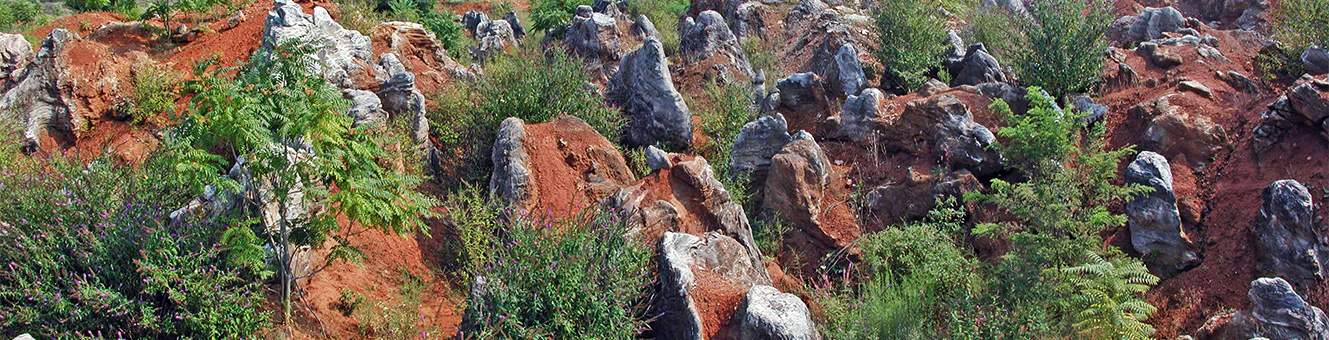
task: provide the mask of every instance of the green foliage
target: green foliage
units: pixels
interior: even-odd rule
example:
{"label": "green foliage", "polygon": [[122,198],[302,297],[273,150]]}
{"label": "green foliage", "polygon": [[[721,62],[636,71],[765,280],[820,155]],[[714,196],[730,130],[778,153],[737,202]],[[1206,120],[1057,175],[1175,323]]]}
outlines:
{"label": "green foliage", "polygon": [[541,31],[552,32],[560,31],[572,17],[577,7],[581,5],[591,5],[593,1],[589,0],[536,0],[532,7],[530,13],[532,33]]}
{"label": "green foliage", "polygon": [[680,44],[680,38],[678,30],[679,19],[685,14],[691,2],[685,0],[641,0],[628,2],[627,11],[634,18],[639,15],[645,15],[655,26],[659,34],[658,37],[667,56],[677,55]]}
{"label": "green foliage", "polygon": [[1116,17],[1112,12],[1111,4],[1104,0],[1047,0],[1031,2],[1028,8],[1028,15],[1019,15],[986,13],[978,15],[974,37],[987,46],[1002,60],[1009,60],[1018,78],[1026,85],[1043,87],[1057,98],[1073,93],[1088,92],[1099,80],[1099,75],[1104,62],[1103,54],[1108,45],[1104,36],[1109,26]]}
{"label": "green foliage", "polygon": [[64,0],[65,6],[73,10],[82,12],[87,11],[94,11],[103,10],[109,8],[111,4],[110,0]]}
{"label": "green foliage", "polygon": [[530,124],[550,121],[560,115],[565,114],[580,118],[609,140],[617,141],[623,118],[617,110],[610,108],[596,92],[586,87],[590,78],[582,69],[581,61],[555,49],[547,57],[534,51],[524,51],[515,55],[500,56],[486,64],[485,76],[477,80],[465,82],[448,90],[434,101],[439,104],[429,112],[435,138],[444,152],[459,155],[446,160],[445,171],[459,172],[445,176],[475,183],[486,183],[490,170],[490,153],[498,126],[506,117],[517,117]]}
{"label": "green foliage", "polygon": [[705,86],[705,98],[700,101],[693,101],[689,106],[694,107],[701,119],[701,128],[707,137],[707,142],[698,150],[698,154],[707,159],[713,166],[720,177],[728,177],[739,174],[728,174],[729,159],[733,144],[737,136],[745,124],[755,118],[754,107],[750,90],[744,86],[737,84],[720,85],[709,81]]}
{"label": "green foliage", "polygon": [[[760,71],[764,72],[766,82],[768,89],[773,89],[775,84],[775,80],[783,77],[778,58],[774,55],[775,48],[765,43],[762,39],[751,37],[745,37],[741,43],[744,52],[748,57],[751,66],[755,72]],[[871,73],[867,76],[871,79]]]}
{"label": "green foliage", "polygon": [[133,93],[130,97],[128,110],[133,124],[140,124],[146,122],[161,123],[155,118],[175,112],[175,100],[179,83],[178,76],[170,69],[149,61],[142,61],[133,66]]}
{"label": "green foliage", "polygon": [[23,31],[27,27],[38,24],[44,19],[41,6],[36,0],[0,0],[0,31],[12,32]]}
{"label": "green foliage", "polygon": [[469,284],[474,276],[484,274],[484,265],[490,261],[493,250],[499,243],[498,238],[500,210],[488,201],[485,193],[479,188],[469,185],[464,185],[461,189],[448,196],[444,204],[447,210],[447,217],[452,233],[449,238],[451,245],[445,248],[449,253],[444,257],[454,262],[449,266],[458,282]]}
{"label": "green foliage", "polygon": [[234,268],[243,269],[257,277],[266,279],[273,274],[265,265],[266,255],[262,247],[263,241],[246,225],[240,226],[232,226],[223,232],[218,243],[227,263]]}
{"label": "green foliage", "polygon": [[367,36],[371,35],[374,27],[387,20],[387,15],[376,10],[376,3],[372,0],[335,0],[334,2],[337,6],[337,21],[346,28],[359,32]]}
{"label": "green foliage", "polygon": [[947,47],[945,43],[946,38],[945,19],[938,10],[938,1],[924,0],[922,1],[882,1],[874,14],[874,19],[879,35],[881,49],[876,53],[879,60],[885,67],[886,75],[896,86],[905,90],[916,89],[929,79],[939,66]]}
{"label": "green foliage", "polygon": [[[151,19],[160,19],[163,24],[163,31],[169,33],[174,31],[175,27],[172,23],[172,19],[181,14],[199,14],[207,12],[219,6],[230,5],[229,0],[152,0],[139,17],[144,20]],[[121,5],[117,2],[114,7],[123,11],[128,11],[125,6],[132,6],[133,0],[117,0],[132,3],[127,5]],[[89,1],[107,1],[105,0],[86,0]]]}
{"label": "green foliage", "polygon": [[425,13],[420,19],[420,23],[428,30],[433,33],[443,47],[454,57],[456,57],[464,52],[462,27],[459,23],[459,17],[449,12],[430,11]]}
{"label": "green foliage", "polygon": [[1311,45],[1317,45],[1323,47],[1329,47],[1329,2],[1321,0],[1281,0],[1277,4],[1272,16],[1274,37],[1293,51],[1298,54],[1307,47]]}
{"label": "green foliage", "polygon": [[761,253],[770,256],[774,256],[778,254],[784,240],[785,234],[789,232],[792,228],[790,224],[786,221],[777,216],[769,215],[763,215],[761,218],[753,219],[751,225],[755,240]]}
{"label": "green foliage", "polygon": [[1079,291],[1072,302],[1082,308],[1074,317],[1074,327],[1081,335],[1091,339],[1150,339],[1154,331],[1153,327],[1144,321],[1157,309],[1142,298],[1150,287],[1158,282],[1159,278],[1150,274],[1147,269],[1138,259],[1118,255],[1108,260],[1092,252],[1089,256],[1090,261],[1077,266],[1062,269],[1065,274],[1071,277],[1068,281]]}
{"label": "green foliage", "polygon": [[535,220],[521,219],[507,226],[507,238],[490,263],[482,294],[468,302],[468,319],[463,323],[475,326],[474,332],[463,336],[482,338],[557,338],[625,339],[634,337],[644,325],[635,316],[642,293],[649,280],[650,251],[637,241],[626,236],[624,223],[614,214],[596,211],[557,225],[541,224]]}
{"label": "green foliage", "polygon": [[41,338],[121,337],[130,338],[175,338],[184,337],[227,338],[248,337],[266,325],[268,317],[261,306],[263,291],[242,268],[231,265],[223,251],[215,246],[221,226],[206,222],[187,220],[172,224],[168,214],[187,200],[189,194],[168,185],[157,174],[167,172],[158,162],[148,162],[141,170],[100,159],[84,167],[77,162],[56,158],[50,161],[31,159],[9,160],[0,165],[0,213],[0,292],[0,329],[7,334],[27,332]]}

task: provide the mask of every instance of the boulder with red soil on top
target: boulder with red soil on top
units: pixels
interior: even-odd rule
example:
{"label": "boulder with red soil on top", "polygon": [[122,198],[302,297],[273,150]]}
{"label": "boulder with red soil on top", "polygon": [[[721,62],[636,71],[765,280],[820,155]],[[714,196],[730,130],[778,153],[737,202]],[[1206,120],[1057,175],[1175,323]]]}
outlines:
{"label": "boulder with red soil on top", "polygon": [[1198,264],[1200,260],[1182,229],[1181,219],[1177,206],[1170,167],[1166,158],[1154,152],[1142,151],[1128,167],[1124,176],[1126,183],[1143,185],[1154,189],[1151,193],[1136,197],[1125,206],[1132,246],[1155,271],[1167,276],[1186,270]]}
{"label": "boulder with red soil on top", "polygon": [[[763,193],[763,206],[778,217],[789,222],[797,229],[803,231],[824,243],[844,247],[858,237],[857,233],[843,233],[841,229],[857,229],[826,225],[831,222],[840,223],[851,222],[855,219],[847,209],[833,210],[829,189],[833,170],[825,153],[813,138],[805,132],[800,131],[797,137],[772,158],[770,170],[766,178]],[[844,216],[829,216],[837,213]]]}
{"label": "boulder with red soil on top", "polygon": [[964,193],[979,190],[983,184],[967,170],[960,170],[939,176],[917,171],[911,168],[904,181],[897,183],[888,183],[874,188],[867,193],[864,215],[882,225],[887,225],[922,219],[927,216],[928,212],[934,209],[939,199],[962,197]]}
{"label": "boulder with red soil on top", "polygon": [[654,314],[661,315],[653,322],[652,329],[658,338],[675,339],[734,338],[737,332],[732,313],[737,308],[744,295],[752,286],[772,284],[763,266],[748,256],[744,245],[734,239],[717,232],[709,232],[698,235],[683,233],[667,232],[660,239],[658,248],[659,254],[659,297],[651,308]]}
{"label": "boulder with red soil on top", "polygon": [[1201,338],[1225,339],[1329,339],[1329,317],[1319,308],[1313,306],[1299,295],[1287,281],[1277,277],[1263,277],[1252,281],[1248,293],[1251,304],[1248,309],[1217,315],[1210,319],[1201,329],[1199,334]]}
{"label": "boulder with red soil on top", "polygon": [[540,217],[547,213],[559,218],[571,216],[611,195],[634,179],[623,157],[611,143],[580,119],[569,116],[561,116],[550,122],[529,125],[514,117],[506,119],[501,123],[492,154],[494,164],[489,185],[491,191],[512,207],[533,213]]}
{"label": "boulder with red soil on top", "polygon": [[1260,272],[1267,275],[1282,277],[1301,287],[1307,287],[1325,279],[1325,267],[1329,262],[1329,242],[1321,232],[1320,223],[1310,192],[1305,186],[1294,180],[1280,180],[1274,182],[1264,189],[1261,195],[1262,204],[1252,231],[1255,237]]}

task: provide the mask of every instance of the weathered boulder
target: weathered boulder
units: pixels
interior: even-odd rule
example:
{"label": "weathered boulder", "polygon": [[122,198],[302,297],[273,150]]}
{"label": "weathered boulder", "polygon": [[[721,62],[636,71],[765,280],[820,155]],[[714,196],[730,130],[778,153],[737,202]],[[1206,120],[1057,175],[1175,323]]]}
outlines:
{"label": "weathered boulder", "polygon": [[1071,94],[1068,98],[1075,110],[1082,114],[1087,115],[1080,120],[1087,124],[1092,125],[1104,120],[1108,113],[1109,109],[1106,105],[1098,104],[1088,94]]}
{"label": "weathered boulder", "polygon": [[993,82],[1007,82],[1008,79],[996,58],[987,52],[986,47],[981,43],[969,45],[962,59],[958,62],[950,65],[948,69],[952,76],[951,86],[970,85]]}
{"label": "weathered boulder", "polygon": [[822,79],[814,73],[806,72],[789,75],[775,84],[778,91],[779,105],[799,111],[817,110],[819,106],[827,103],[826,95]]}
{"label": "weathered boulder", "polygon": [[365,66],[371,65],[370,61],[373,55],[371,39],[356,31],[344,28],[333,19],[325,8],[316,6],[311,14],[306,14],[300,5],[291,0],[276,0],[273,8],[267,15],[264,28],[262,50],[269,51],[286,41],[305,41],[319,48],[308,56],[314,61],[308,64],[311,72],[321,75],[332,84],[340,88],[352,88],[354,79],[357,75],[372,73]]}
{"label": "weathered boulder", "polygon": [[668,168],[672,166],[672,163],[667,153],[661,149],[660,149],[652,145],[646,147],[644,154],[647,166],[653,171]]}
{"label": "weathered boulder", "polygon": [[1320,340],[1329,339],[1329,317],[1319,308],[1313,306],[1302,298],[1286,280],[1276,277],[1262,277],[1252,281],[1247,295],[1251,302],[1249,309],[1236,311],[1235,313],[1218,315],[1208,321],[1201,331],[1201,338],[1232,339],[1309,339]]}
{"label": "weathered boulder", "polygon": [[745,124],[737,136],[731,150],[729,168],[732,174],[762,172],[770,168],[771,158],[794,138],[788,133],[788,126],[782,114],[776,113],[772,115],[765,115]]}
{"label": "weathered boulder", "polygon": [[1119,17],[1109,28],[1108,36],[1126,45],[1163,37],[1163,33],[1176,32],[1186,26],[1186,19],[1176,8],[1170,7],[1153,8],[1153,7],[1143,9],[1139,15]]}
{"label": "weathered boulder", "polygon": [[1181,3],[1178,5],[1189,5],[1190,13],[1198,18],[1209,22],[1230,24],[1240,29],[1251,30],[1266,28],[1267,24],[1267,16],[1266,11],[1271,8],[1267,0],[1193,0]]}
{"label": "weathered boulder", "polygon": [[815,340],[820,338],[808,308],[798,296],[787,293],[783,293],[773,287],[765,285],[755,285],[748,290],[735,316],[739,323],[738,339],[749,340],[769,339],[788,340]]}
{"label": "weathered boulder", "polygon": [[1002,169],[1001,155],[990,146],[997,141],[994,135],[984,126],[975,122],[967,107],[952,95],[942,95],[925,101],[920,105],[916,102],[910,103],[906,111],[917,106],[928,118],[935,119],[934,132],[936,147],[934,152],[950,165],[954,169],[966,169],[981,177],[993,175]]}
{"label": "weathered boulder", "polygon": [[33,55],[32,47],[22,35],[7,33],[0,33],[0,93],[6,92],[17,84],[22,78],[25,73],[29,63],[32,61]]}
{"label": "weathered boulder", "polygon": [[1012,13],[1019,14],[1028,13],[1024,6],[1024,1],[1020,0],[982,0],[979,5],[985,9],[989,9],[996,8],[1003,9]]}
{"label": "weathered boulder", "polygon": [[416,76],[392,53],[384,53],[380,58],[379,66],[383,70],[379,75],[381,82],[377,94],[383,103],[383,109],[394,116],[405,116],[412,120],[412,139],[417,144],[424,144],[428,142],[429,128],[424,96],[416,85]]}
{"label": "weathered boulder", "polygon": [[1282,96],[1267,106],[1266,110],[1261,113],[1261,119],[1252,132],[1252,144],[1256,151],[1261,152],[1267,151],[1275,144],[1282,140],[1283,136],[1298,122],[1300,122],[1298,115],[1292,107],[1288,100],[1287,96]]}
{"label": "weathered boulder", "polygon": [[732,238],[715,232],[708,232],[699,236],[683,233],[667,232],[659,240],[659,272],[660,298],[652,308],[659,315],[652,327],[657,337],[668,339],[700,339],[722,337],[732,337],[735,332],[731,314],[744,294],[751,286],[772,284],[760,262],[754,262],[747,256],[745,246]]}
{"label": "weathered boulder", "polygon": [[[864,89],[858,96],[850,96],[846,99],[838,116],[828,118],[830,124],[837,127],[831,135],[834,138],[839,138],[860,141],[867,139],[872,131],[871,122],[881,117],[880,108],[885,96],[880,90],[873,88]],[[780,92],[783,100],[784,92]]]}
{"label": "weathered boulder", "polygon": [[363,126],[381,126],[387,119],[387,113],[383,111],[381,99],[376,94],[370,91],[351,89],[342,90],[343,97],[350,101],[350,106],[348,110],[348,115],[352,117],[354,126],[358,127]]}
{"label": "weathered boulder", "polygon": [[700,13],[696,18],[688,17],[679,26],[680,43],[679,48],[679,53],[684,64],[691,64],[704,63],[708,67],[719,68],[718,74],[713,75],[719,79],[729,81],[741,79],[751,79],[754,75],[748,60],[737,37],[733,34],[720,13],[708,10]]}
{"label": "weathered boulder", "polygon": [[475,10],[468,10],[460,17],[464,28],[474,36],[475,35],[480,24],[489,21],[488,16],[483,12]]}
{"label": "weathered boulder", "polygon": [[[390,21],[376,26],[371,33],[371,41],[375,50],[393,54],[409,72],[415,75],[415,86],[422,92],[428,93],[439,89],[456,79],[470,79],[475,76],[462,65],[448,56],[448,52],[435,35],[421,24],[408,22]],[[375,74],[380,84],[385,78],[385,74]]]}
{"label": "weathered boulder", "polygon": [[1129,110],[1135,119],[1140,119],[1146,122],[1146,128],[1140,143],[1141,149],[1159,153],[1173,161],[1181,160],[1189,164],[1201,166],[1207,165],[1228,143],[1225,130],[1206,116],[1193,114],[1187,110],[1183,110],[1171,105],[1168,98],[1174,94],[1170,94],[1159,98],[1153,101],[1140,104]]}
{"label": "weathered boulder", "polygon": [[471,49],[472,56],[477,60],[483,61],[488,60],[497,55],[510,46],[517,46],[516,34],[511,25],[505,20],[489,20],[481,23],[476,27],[475,38],[477,45]]}
{"label": "weathered boulder", "polygon": [[1253,229],[1255,236],[1260,272],[1265,275],[1282,277],[1302,288],[1324,280],[1326,261],[1329,261],[1329,243],[1321,233],[1318,217],[1309,190],[1295,180],[1280,180],[1272,183],[1261,192],[1262,204]]}
{"label": "weathered boulder", "polygon": [[580,57],[587,63],[586,69],[596,72],[605,79],[616,73],[620,62],[624,55],[628,44],[622,36],[625,32],[620,32],[618,23],[616,19],[603,13],[579,11],[572,19],[563,37],[563,42],[571,53]]}
{"label": "weathered boulder", "polygon": [[797,137],[772,158],[770,169],[763,187],[763,207],[782,220],[787,221],[797,230],[810,236],[821,244],[841,248],[849,247],[861,235],[852,211],[840,206],[842,198],[832,197],[831,189],[833,170],[825,153],[813,138],[805,132],[800,132]]}
{"label": "weathered boulder", "polygon": [[1135,197],[1126,206],[1126,212],[1132,245],[1151,268],[1165,276],[1170,276],[1190,268],[1198,264],[1200,259],[1182,229],[1181,219],[1177,206],[1169,162],[1162,156],[1148,150],[1139,153],[1135,159],[1127,168],[1124,178],[1127,183],[1143,185],[1154,189],[1150,194]]}
{"label": "weathered boulder", "polygon": [[960,198],[964,193],[978,190],[983,184],[967,170],[961,170],[938,176],[915,170],[911,168],[906,179],[899,183],[890,183],[873,188],[867,195],[864,215],[875,221],[877,225],[889,225],[922,219],[936,207],[937,199],[952,198]]}
{"label": "weathered boulder", "polygon": [[490,182],[490,189],[510,207],[523,210],[544,217],[564,218],[573,216],[585,208],[595,205],[635,179],[625,160],[613,144],[580,119],[570,116],[561,116],[550,122],[538,124],[524,124],[517,118],[506,118],[501,125],[492,155],[494,164]]}
{"label": "weathered boulder", "polygon": [[658,142],[680,146],[689,145],[692,138],[692,116],[681,96],[674,86],[662,46],[658,40],[649,37],[641,48],[624,57],[619,67],[619,71],[610,81],[606,93],[610,102],[620,107],[625,115],[629,117],[629,121],[623,132],[626,144],[641,146],[654,144]]}
{"label": "weathered boulder", "polygon": [[513,32],[515,38],[519,40],[525,36],[526,32],[525,28],[518,17],[514,11],[510,11],[504,15],[503,20],[507,22],[510,26]]}
{"label": "weathered boulder", "polygon": [[857,94],[865,87],[867,82],[865,74],[858,56],[858,51],[852,43],[845,43],[838,48],[833,58],[834,62],[833,67],[827,69],[824,75],[830,81],[829,86],[829,92],[834,95],[844,97]]}
{"label": "weathered boulder", "polygon": [[764,35],[766,25],[764,16],[768,10],[766,5],[752,1],[747,1],[738,5],[736,11],[730,19],[730,27],[734,34],[740,38],[760,36]]}
{"label": "weathered boulder", "polygon": [[1300,117],[1313,126],[1329,117],[1329,81],[1317,79],[1309,77],[1303,77],[1297,81],[1287,94],[1287,98],[1291,107],[1295,112],[1299,113]]}
{"label": "weathered boulder", "polygon": [[1317,46],[1310,46],[1299,56],[1306,71],[1310,74],[1315,75],[1321,75],[1329,73],[1329,49],[1321,48]]}
{"label": "weathered boulder", "polygon": [[65,48],[72,41],[78,39],[77,34],[61,29],[54,29],[42,42],[37,54],[19,81],[0,98],[0,118],[20,124],[23,149],[28,152],[37,151],[41,136],[49,136],[66,143],[74,141],[76,128],[87,124],[86,118],[76,112],[76,103],[67,92],[71,84]]}

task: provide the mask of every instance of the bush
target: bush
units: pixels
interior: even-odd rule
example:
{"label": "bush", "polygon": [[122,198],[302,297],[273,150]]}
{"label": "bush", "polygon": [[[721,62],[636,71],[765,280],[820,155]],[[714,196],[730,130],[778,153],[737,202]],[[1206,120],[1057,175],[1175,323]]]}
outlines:
{"label": "bush", "polygon": [[370,0],[337,0],[333,2],[337,5],[337,21],[346,28],[357,31],[367,36],[371,35],[374,27],[387,20],[387,16],[376,10],[376,4]]}
{"label": "bush", "polygon": [[932,77],[940,64],[947,47],[945,41],[947,36],[945,21],[938,9],[938,1],[922,0],[924,1],[882,1],[874,14],[874,20],[878,30],[881,48],[877,52],[878,59],[886,67],[885,74],[895,87],[907,91],[916,89]]}
{"label": "bush", "polygon": [[165,121],[154,119],[165,114],[173,114],[175,110],[175,100],[179,83],[178,76],[170,69],[149,61],[144,61],[135,64],[133,68],[133,83],[134,89],[130,102],[129,114],[133,124],[140,124],[146,122],[160,123]]}
{"label": "bush", "polygon": [[596,211],[556,225],[520,218],[506,227],[507,237],[490,262],[482,294],[471,296],[463,324],[471,327],[470,333],[462,336],[481,338],[556,338],[625,339],[634,337],[644,325],[636,316],[651,271],[647,266],[650,260],[650,252],[636,240],[626,237],[624,224],[617,215]]}
{"label": "bush", "polygon": [[975,24],[988,25],[999,25],[1005,27],[979,27],[975,37],[998,52],[997,56],[1010,61],[1017,76],[1023,84],[1043,87],[1057,98],[1073,93],[1087,92],[1098,83],[1104,60],[1104,54],[1108,46],[1104,35],[1115,18],[1110,3],[1104,0],[1047,0],[1032,2],[1028,8],[1028,15],[999,14],[995,17],[984,17]]}
{"label": "bush", "polygon": [[96,11],[108,9],[111,4],[110,0],[64,0],[65,6],[73,10],[82,12],[87,11]]}
{"label": "bush", "polygon": [[1329,47],[1329,2],[1321,0],[1280,0],[1272,16],[1274,37],[1298,54],[1307,47],[1311,45],[1317,45],[1323,47]]}
{"label": "bush", "polygon": [[538,32],[542,31],[549,32],[560,32],[565,25],[569,22],[574,14],[577,7],[581,5],[591,5],[593,1],[589,0],[537,0],[532,7],[530,14],[532,32]]}
{"label": "bush", "polygon": [[434,34],[442,46],[448,51],[450,55],[456,58],[465,53],[462,43],[464,38],[461,25],[458,23],[459,17],[449,12],[442,12],[432,11],[426,13],[421,17],[420,22],[424,27]]}
{"label": "bush", "polygon": [[490,153],[498,126],[506,117],[517,117],[528,123],[547,122],[562,114],[578,117],[611,141],[617,140],[623,119],[619,112],[606,105],[600,95],[587,87],[589,76],[583,71],[581,61],[555,49],[548,58],[533,51],[523,51],[515,55],[503,55],[487,63],[485,75],[476,81],[462,83],[435,100],[439,105],[430,112],[430,120],[434,122],[434,135],[442,150],[458,156],[445,163],[445,170],[455,173],[447,177],[473,183],[487,183],[491,164]]}
{"label": "bush", "polygon": [[85,166],[57,158],[48,162],[25,159],[7,161],[0,165],[0,203],[0,238],[0,295],[0,331],[10,335],[27,331],[40,338],[95,337],[155,338],[201,337],[210,338],[248,337],[267,324],[268,316],[261,306],[263,291],[246,269],[227,261],[227,249],[216,246],[223,225],[198,221],[170,224],[168,213],[185,202],[189,194],[169,186],[156,174],[165,173],[167,164],[151,161],[141,171],[102,159]]}
{"label": "bush", "polygon": [[639,15],[645,15],[655,26],[659,35],[659,39],[667,56],[676,55],[681,42],[678,30],[678,24],[682,16],[687,12],[690,2],[686,0],[643,0],[639,1],[628,1],[627,11],[634,18]]}
{"label": "bush", "polygon": [[462,189],[449,195],[443,206],[447,208],[447,217],[453,233],[449,240],[452,245],[446,248],[449,253],[444,257],[454,261],[449,267],[458,281],[465,285],[470,284],[474,276],[484,274],[484,264],[488,263],[494,248],[499,244],[498,238],[500,210],[490,203],[482,190],[465,183]]}
{"label": "bush", "polygon": [[25,27],[37,24],[41,22],[43,17],[41,6],[36,0],[0,0],[0,30],[7,31],[23,31]]}

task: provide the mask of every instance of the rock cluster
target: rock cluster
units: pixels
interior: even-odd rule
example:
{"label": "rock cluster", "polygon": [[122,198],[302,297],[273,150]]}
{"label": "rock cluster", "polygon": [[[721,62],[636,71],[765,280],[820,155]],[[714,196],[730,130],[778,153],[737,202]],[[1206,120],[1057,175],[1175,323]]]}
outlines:
{"label": "rock cluster", "polygon": [[270,50],[283,43],[290,41],[304,41],[317,46],[318,51],[308,56],[314,60],[308,65],[313,73],[321,75],[332,84],[340,88],[354,88],[353,78],[361,74],[369,74],[373,70],[366,69],[367,61],[371,60],[373,51],[370,39],[357,31],[344,28],[333,19],[325,8],[316,6],[311,14],[305,13],[300,5],[290,0],[275,0],[275,7],[267,14],[263,36],[263,50]]}
{"label": "rock cluster", "polygon": [[1163,33],[1176,32],[1186,26],[1186,20],[1182,13],[1172,6],[1157,8],[1146,8],[1137,15],[1119,17],[1112,25],[1108,34],[1113,39],[1126,45],[1163,37]]}
{"label": "rock cluster", "polygon": [[694,64],[703,63],[714,69],[714,73],[708,73],[712,78],[727,82],[736,81],[740,79],[750,79],[755,76],[737,37],[733,34],[720,13],[708,10],[701,13],[694,18],[688,17],[679,25],[679,34],[680,38],[679,53],[684,64]]}
{"label": "rock cluster", "polygon": [[[571,53],[580,57],[586,62],[586,69],[596,75],[600,79],[607,79],[618,71],[619,63],[630,48],[632,42],[627,39],[628,32],[623,32],[617,19],[610,15],[594,11],[588,6],[583,6],[578,8],[564,34],[563,42]],[[643,15],[634,26],[644,30],[648,27],[650,32],[654,32],[654,26]],[[646,33],[653,37],[655,33]]]}
{"label": "rock cluster", "polygon": [[1202,166],[1209,163],[1227,144],[1227,135],[1222,126],[1215,123],[1207,117],[1184,110],[1170,104],[1169,97],[1176,94],[1168,94],[1153,101],[1140,104],[1132,108],[1130,112],[1135,118],[1146,122],[1146,128],[1140,142],[1141,149],[1157,152],[1174,161],[1183,160],[1187,163]]}
{"label": "rock cluster", "polygon": [[1247,295],[1251,303],[1249,308],[1234,313],[1216,316],[1208,321],[1201,331],[1201,338],[1241,339],[1329,339],[1329,317],[1319,308],[1313,306],[1302,298],[1287,281],[1276,277],[1262,277],[1252,281]]}
{"label": "rock cluster", "polygon": [[787,145],[793,138],[788,132],[788,125],[782,114],[774,113],[775,114],[762,116],[744,125],[735,139],[730,155],[729,169],[731,173],[745,173],[764,172],[770,168],[771,158]]}
{"label": "rock cluster", "polygon": [[709,310],[698,304],[705,301],[721,301],[734,299],[732,295],[742,294],[757,285],[770,285],[770,280],[760,262],[754,262],[745,255],[744,245],[729,237],[712,231],[699,236],[683,233],[668,232],[664,234],[659,243],[660,302],[652,307],[661,315],[655,322],[656,336],[669,339],[701,339],[714,337],[724,331],[721,324],[707,323],[708,318],[702,313],[722,313],[725,311]]}
{"label": "rock cluster", "polygon": [[985,46],[980,43],[969,46],[958,60],[947,65],[948,71],[952,76],[951,86],[968,85],[996,82],[1007,82],[1008,78],[995,57],[988,53]]}
{"label": "rock cluster", "polygon": [[1280,141],[1285,134],[1295,126],[1299,125],[1308,127],[1313,130],[1318,130],[1324,138],[1329,139],[1329,80],[1315,78],[1308,76],[1303,76],[1289,89],[1287,94],[1270,104],[1262,114],[1260,123],[1254,128],[1252,142],[1257,150],[1263,151]]}

